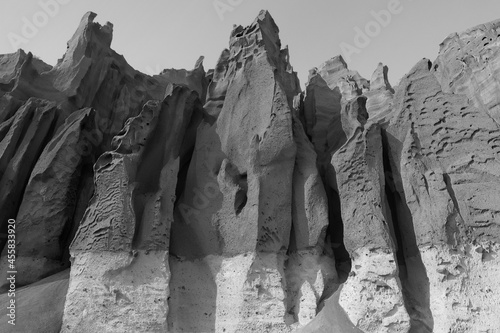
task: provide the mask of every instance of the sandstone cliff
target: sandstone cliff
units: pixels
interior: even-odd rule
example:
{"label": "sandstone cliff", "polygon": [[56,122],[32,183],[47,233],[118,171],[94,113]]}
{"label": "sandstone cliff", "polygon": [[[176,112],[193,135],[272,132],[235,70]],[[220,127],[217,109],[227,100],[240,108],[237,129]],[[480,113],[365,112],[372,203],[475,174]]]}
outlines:
{"label": "sandstone cliff", "polygon": [[[22,51],[0,56],[0,233],[6,235],[9,219],[16,219],[17,326],[0,323],[1,331],[30,332],[498,332],[500,325],[500,257],[500,21],[484,24],[445,39],[435,63],[423,58],[393,89],[387,78],[388,68],[380,63],[369,81],[353,70],[338,55],[311,70],[304,92],[291,65],[288,47],[282,48],[277,26],[268,11],[262,11],[249,27],[234,26],[228,48],[222,51],[214,70],[205,71],[202,56],[191,70],[165,70],[154,77],[138,72],[111,48],[113,26],[94,23],[95,13],[85,14],[62,59],[53,67]],[[1,237],[0,277],[5,281],[9,273],[7,238]],[[7,305],[9,284],[2,282],[0,300]]]}

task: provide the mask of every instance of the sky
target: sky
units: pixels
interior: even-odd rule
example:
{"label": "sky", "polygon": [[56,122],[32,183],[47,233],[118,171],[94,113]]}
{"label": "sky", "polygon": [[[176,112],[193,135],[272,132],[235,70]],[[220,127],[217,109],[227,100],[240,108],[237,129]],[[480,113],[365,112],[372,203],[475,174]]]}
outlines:
{"label": "sky", "polygon": [[141,0],[0,0],[0,54],[15,52],[19,48],[32,53],[53,66],[64,53],[67,42],[72,36],[82,17],[88,10],[98,14],[95,21],[104,24],[108,21],[114,24],[113,49],[124,56],[133,67],[148,74],[155,74],[166,68],[182,68],[191,69],[200,55],[205,56],[204,69],[214,68],[221,51],[228,47],[229,37],[234,24],[246,26],[251,24],[261,9],[268,9],[279,27],[282,46],[288,45],[290,52],[290,61],[304,88],[310,69],[341,53],[347,61],[350,69],[358,70],[368,80],[380,61],[388,66],[390,82],[394,84],[422,58],[435,59],[439,51],[439,45],[450,33],[463,31],[473,26],[500,18],[500,0]]}

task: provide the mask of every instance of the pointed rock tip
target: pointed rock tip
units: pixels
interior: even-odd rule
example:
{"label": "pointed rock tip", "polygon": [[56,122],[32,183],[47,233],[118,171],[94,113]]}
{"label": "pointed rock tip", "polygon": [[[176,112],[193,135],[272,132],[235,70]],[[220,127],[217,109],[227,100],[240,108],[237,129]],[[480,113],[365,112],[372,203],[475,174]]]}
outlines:
{"label": "pointed rock tip", "polygon": [[340,65],[342,67],[346,69],[348,69],[348,65],[340,54],[329,59],[319,66],[319,68],[320,70],[326,67],[336,67]]}
{"label": "pointed rock tip", "polygon": [[308,75],[308,83],[311,79],[311,78],[317,75],[318,75],[318,68],[316,67],[314,67],[310,69]]}
{"label": "pointed rock tip", "polygon": [[[81,21],[85,21],[89,23],[94,23],[95,18],[97,17],[97,13],[90,11],[89,11],[85,13],[82,18]],[[106,25],[110,25],[112,26],[113,24],[109,22],[106,22]]]}
{"label": "pointed rock tip", "polygon": [[92,23],[97,15],[97,14],[91,11],[88,11],[88,12],[84,14],[81,20],[81,22]]}
{"label": "pointed rock tip", "polygon": [[415,78],[416,77],[421,77],[429,74],[432,67],[432,63],[429,59],[425,58],[422,58],[418,63],[414,65],[410,71],[404,76],[404,80],[411,77]]}
{"label": "pointed rock tip", "polygon": [[261,10],[258,15],[255,21],[256,22],[260,22],[273,25],[277,27],[274,20],[272,16],[268,10]]}
{"label": "pointed rock tip", "polygon": [[94,24],[98,25],[102,29],[107,32],[112,33],[113,29],[113,25],[112,23],[108,21],[105,25],[101,27],[99,23],[95,23],[94,21],[97,16],[96,12],[89,11],[88,12],[84,14],[80,22],[80,27],[90,26]]}
{"label": "pointed rock tip", "polygon": [[235,44],[240,43],[237,41],[241,38],[247,39],[251,35],[258,35],[258,39],[264,40],[267,46],[274,45],[272,52],[279,52],[281,48],[281,42],[279,36],[279,29],[274,20],[270,14],[267,10],[261,10],[259,14],[253,22],[253,23],[246,27],[239,25],[234,27],[231,34],[230,42],[230,46],[231,50]]}
{"label": "pointed rock tip", "polygon": [[412,69],[410,72],[411,73],[424,71],[427,72],[431,70],[432,66],[432,61],[427,58],[422,58]]}
{"label": "pointed rock tip", "polygon": [[258,15],[254,21],[250,26],[251,27],[257,25],[263,30],[265,30],[270,29],[270,30],[275,32],[276,34],[279,33],[279,29],[271,15],[268,10],[261,10]]}
{"label": "pointed rock tip", "polygon": [[384,88],[388,90],[392,90],[392,87],[389,82],[388,77],[388,66],[385,65],[381,62],[379,62],[377,67],[373,73],[370,82],[370,90],[375,90]]}
{"label": "pointed rock tip", "polygon": [[205,57],[202,55],[201,55],[196,62],[194,68],[196,69],[202,67],[203,67],[203,62]]}
{"label": "pointed rock tip", "polygon": [[272,18],[270,12],[268,10],[264,9],[263,9],[261,10],[260,11],[258,17],[266,17],[268,16]]}
{"label": "pointed rock tip", "polygon": [[379,62],[377,66],[377,67],[373,73],[372,78],[376,76],[387,76],[388,68],[388,67],[381,62]]}
{"label": "pointed rock tip", "polygon": [[348,69],[348,65],[347,64],[342,56],[343,55],[338,55],[335,57],[333,58],[337,60],[336,61],[340,62],[341,63],[345,66],[346,69]]}
{"label": "pointed rock tip", "polygon": [[20,48],[16,51],[12,53],[0,54],[0,58],[5,57],[16,57],[19,59],[23,59],[25,58],[27,54],[26,53],[23,49]]}
{"label": "pointed rock tip", "polygon": [[233,24],[233,26],[232,37],[244,30],[252,30],[253,32],[255,26],[259,26],[262,30],[262,28],[267,28],[272,27],[278,34],[279,30],[279,29],[271,15],[268,10],[261,10],[253,22],[249,26],[245,27],[241,26],[243,25]]}
{"label": "pointed rock tip", "polygon": [[99,23],[93,22],[97,14],[89,10],[83,17],[81,21],[79,26],[75,32],[72,38],[69,42],[70,47],[77,41],[82,38],[86,39],[88,35],[88,31],[98,31],[97,35],[93,34],[94,38],[97,38],[104,42],[105,45],[110,46],[112,41],[113,33],[113,23],[107,22],[103,27]]}

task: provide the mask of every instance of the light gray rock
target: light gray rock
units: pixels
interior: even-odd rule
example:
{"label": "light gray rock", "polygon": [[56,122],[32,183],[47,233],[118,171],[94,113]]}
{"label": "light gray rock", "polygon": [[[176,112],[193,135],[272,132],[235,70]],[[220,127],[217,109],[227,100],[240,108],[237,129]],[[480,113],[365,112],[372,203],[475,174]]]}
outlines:
{"label": "light gray rock", "polygon": [[316,68],[317,73],[323,77],[327,84],[332,90],[339,86],[340,81],[347,79],[357,86],[358,92],[360,94],[362,93],[370,87],[370,83],[365,79],[359,75],[358,71],[349,70],[347,65],[342,56],[337,56],[328,60]]}
{"label": "light gray rock", "polygon": [[335,169],[344,225],[344,244],[352,259],[352,267],[348,279],[342,289],[339,301],[352,322],[364,332],[408,332],[410,328],[409,317],[405,307],[395,254],[396,248],[391,234],[392,222],[389,208],[385,198],[385,180],[381,131],[379,126],[368,121],[365,96],[348,101],[341,113],[342,126],[347,137],[347,142],[333,155],[331,163]]}
{"label": "light gray rock", "polygon": [[109,332],[142,331],[160,332],[167,330],[167,320],[170,272],[168,261],[170,228],[172,223],[181,147],[194,110],[201,106],[196,93],[185,87],[176,86],[163,102],[150,101],[139,115],[128,120],[123,131],[113,139],[114,151],[103,154],[95,164],[95,181],[96,191],[85,214],[71,247],[73,261],[62,332],[104,330]]}
{"label": "light gray rock", "polygon": [[440,45],[439,55],[433,66],[433,70],[441,85],[444,92],[451,92],[468,96],[475,106],[489,115],[500,125],[500,83],[499,79],[500,73],[500,20],[495,20],[469,29],[463,32],[450,34]]}
{"label": "light gray rock", "polygon": [[388,67],[383,65],[384,64],[380,63],[373,74],[370,83],[370,90],[363,95],[367,97],[366,107],[369,117],[372,122],[384,125],[390,120],[393,107],[393,100],[394,90],[390,84],[388,78]]}
{"label": "light gray rock", "polygon": [[[482,259],[471,254],[472,249],[479,247],[479,253],[487,253],[498,244],[498,223],[496,201],[499,196],[498,187],[500,167],[497,142],[500,129],[487,113],[471,104],[466,96],[443,92],[439,83],[432,71],[432,64],[426,58],[416,65],[402,81],[395,95],[395,111],[387,130],[388,146],[395,189],[402,200],[394,208],[400,212],[399,225],[401,233],[406,272],[403,284],[408,295],[408,305],[414,326],[426,332],[459,329],[467,331],[477,327],[493,329],[498,321],[494,314],[497,310],[498,285],[492,275],[496,268],[482,268]],[[482,303],[481,307],[474,311],[478,316],[466,311],[456,311],[459,307]],[[480,291],[487,285],[491,292],[486,294]],[[481,274],[477,269],[484,269]]]}

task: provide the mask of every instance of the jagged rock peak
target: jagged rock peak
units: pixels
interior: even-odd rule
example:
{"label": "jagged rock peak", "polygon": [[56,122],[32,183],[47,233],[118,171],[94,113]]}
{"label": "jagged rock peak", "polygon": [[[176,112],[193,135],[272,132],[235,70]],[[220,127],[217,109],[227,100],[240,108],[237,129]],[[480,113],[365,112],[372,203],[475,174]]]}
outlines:
{"label": "jagged rock peak", "polygon": [[[98,15],[92,12],[87,12],[83,17],[76,31],[70,40],[67,45],[67,50],[62,59],[59,60],[57,64],[49,74],[53,79],[55,88],[69,96],[77,95],[80,86],[91,73],[95,75],[104,71],[100,66],[96,68],[96,63],[109,56],[114,56],[114,51],[110,49],[112,38],[113,25],[109,22],[103,26],[98,23],[94,23],[94,19]],[[126,61],[121,57],[124,63]]]}
{"label": "jagged rock peak", "polygon": [[101,41],[110,48],[113,34],[113,23],[108,22],[103,26],[96,22],[93,21],[97,15],[96,13],[89,11],[82,18],[79,26],[73,36],[70,40],[68,44],[70,49],[78,43],[83,39],[88,40],[92,38],[94,41],[97,36],[97,40]]}
{"label": "jagged rock peak", "polygon": [[99,23],[95,23],[94,20],[97,14],[89,11],[83,16],[77,29],[67,45],[67,51],[63,58],[58,62],[58,66],[64,66],[64,63],[72,62],[76,59],[81,59],[83,56],[90,57],[91,52],[97,48],[95,47],[89,49],[88,44],[91,40],[94,44],[99,44],[106,48],[110,48],[113,34],[113,25],[108,22],[103,27]]}
{"label": "jagged rock peak", "polygon": [[244,27],[240,25],[234,28],[231,34],[230,43],[231,57],[237,56],[241,49],[244,49],[249,46],[256,44],[261,47],[270,54],[273,55],[277,53],[281,50],[281,42],[279,38],[279,29],[271,15],[267,10],[262,10],[252,24],[247,27]]}
{"label": "jagged rock peak", "polygon": [[370,82],[370,91],[372,91],[382,89],[393,91],[391,84],[389,83],[388,76],[388,67],[383,64],[384,63],[379,63],[376,70],[375,71],[372,76]]}
{"label": "jagged rock peak", "polygon": [[347,64],[341,55],[338,55],[326,61],[317,67],[312,68],[309,72],[308,82],[314,76],[320,74],[320,72],[324,72],[333,71],[337,72],[343,70],[348,70],[348,68]]}
{"label": "jagged rock peak", "polygon": [[339,84],[341,80],[345,81],[347,79],[348,81],[355,82],[359,89],[360,94],[363,91],[369,90],[370,86],[369,81],[364,78],[356,71],[350,70],[347,64],[341,55],[338,55],[326,61],[311,71],[310,74],[317,74],[321,75],[331,89],[335,89]]}
{"label": "jagged rock peak", "polygon": [[319,66],[320,70],[324,68],[333,69],[339,68],[348,69],[348,65],[347,64],[343,58],[342,55],[337,55],[326,61]]}
{"label": "jagged rock peak", "polygon": [[205,57],[204,56],[200,56],[196,62],[194,68],[194,69],[203,68],[203,62]]}
{"label": "jagged rock peak", "polygon": [[279,29],[271,15],[267,10],[261,10],[259,14],[252,24],[246,27],[239,25],[234,27],[231,35],[230,44],[231,46],[236,42],[242,37],[247,35],[252,34],[256,35],[259,40],[269,41],[274,44],[280,45],[279,33]]}
{"label": "jagged rock peak", "polygon": [[289,51],[287,47],[281,49],[281,43],[279,37],[279,29],[268,11],[262,10],[256,19],[249,27],[235,26],[232,32],[228,49],[223,50],[218,61],[213,75],[213,79],[208,88],[207,97],[207,102],[205,106],[207,113],[216,118],[220,111],[229,85],[238,73],[249,73],[253,71],[249,68],[252,62],[269,63],[275,70],[274,75],[284,82],[283,87],[286,91],[288,102],[291,106],[293,103],[293,97],[300,93],[300,84],[296,72],[294,72],[289,60]]}

